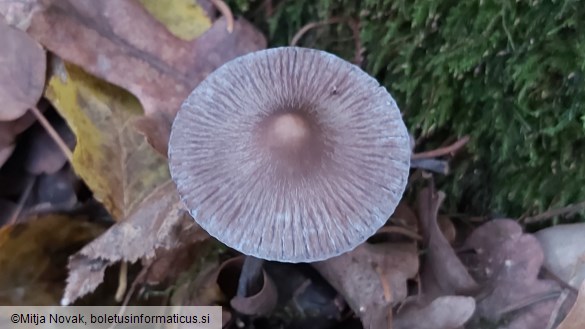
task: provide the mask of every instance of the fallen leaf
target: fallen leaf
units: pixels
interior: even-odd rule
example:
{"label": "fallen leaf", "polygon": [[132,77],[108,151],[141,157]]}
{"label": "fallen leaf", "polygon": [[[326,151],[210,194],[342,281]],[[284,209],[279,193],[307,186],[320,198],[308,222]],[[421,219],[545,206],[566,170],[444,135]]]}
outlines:
{"label": "fallen leaf", "polygon": [[192,41],[209,29],[212,23],[205,10],[193,0],[176,0],[169,2],[163,2],[159,0],[138,0],[147,10],[153,16],[159,21],[165,25],[172,34],[181,39],[187,41]]}
{"label": "fallen leaf", "polygon": [[153,189],[169,179],[168,166],[165,159],[154,151],[139,133],[132,128],[132,120],[142,115],[140,104],[133,96],[119,88],[92,77],[78,68],[55,60],[53,67],[53,75],[50,79],[46,95],[66,121],[76,136],[77,142],[73,155],[73,166],[75,171],[84,181],[92,191],[96,199],[104,204],[115,220],[123,220],[136,210],[138,206]]}
{"label": "fallen leaf", "polygon": [[581,329],[585,328],[585,282],[582,282],[579,291],[577,299],[575,303],[569,313],[562,322],[558,325],[557,329]]}
{"label": "fallen leaf", "polygon": [[42,10],[42,6],[39,0],[2,0],[0,3],[0,14],[8,24],[21,30],[25,31],[30,25],[33,15],[38,11]]}
{"label": "fallen leaf", "polygon": [[419,222],[418,218],[416,214],[408,204],[403,200],[398,204],[395,210],[391,217],[393,223],[406,227],[417,233],[418,233],[419,229]]}
{"label": "fallen leaf", "polygon": [[[266,40],[260,32],[243,19],[237,19],[232,33],[227,32],[226,21],[223,17],[215,21],[205,33],[193,41],[184,41],[174,36],[142,7],[139,2],[130,0],[76,0],[49,0],[47,9],[35,15],[28,32],[44,46],[65,60],[81,67],[96,76],[128,90],[138,98],[144,108],[146,116],[152,120],[154,125],[169,125],[170,121],[160,122],[161,117],[173,119],[181,104],[195,87],[210,73],[226,62],[247,53],[265,48]],[[162,112],[169,115],[156,117],[152,114]]]}
{"label": "fallen leaf", "polygon": [[448,216],[438,216],[437,221],[440,230],[445,238],[449,243],[449,244],[453,244],[454,243],[457,236],[457,232],[455,226],[452,221]]}
{"label": "fallen leaf", "polygon": [[83,217],[69,217],[62,215],[48,215],[35,218],[29,218],[26,223],[3,227],[0,231],[0,291],[0,305],[54,305],[58,303],[64,286],[66,274],[65,265],[69,255],[102,232],[104,228],[89,221]]}
{"label": "fallen leaf", "polygon": [[557,225],[541,230],[534,235],[539,241],[544,253],[544,266],[560,279],[576,289],[581,285],[585,278],[585,245],[584,241],[585,233],[585,223],[578,223],[576,224]]}
{"label": "fallen leaf", "polygon": [[451,295],[470,295],[478,289],[477,284],[460,260],[440,229],[437,220],[438,212],[441,204],[445,196],[443,192],[435,192],[430,188],[425,188],[419,192],[418,205],[421,228],[424,235],[425,245],[428,250],[423,262],[421,274],[422,287],[425,298],[429,301],[436,299],[437,297]]}
{"label": "fallen leaf", "polygon": [[149,259],[145,259],[143,262],[144,267],[147,271],[144,283],[149,285],[174,284],[177,278],[191,267],[198,257],[203,257],[202,250],[202,245],[200,245],[206,241],[199,241],[194,243],[181,245],[180,247],[171,249],[159,249],[155,251],[155,256]]}
{"label": "fallen leaf", "polygon": [[472,265],[474,275],[482,285],[481,297],[477,303],[477,316],[495,323],[506,319],[506,325],[500,328],[534,329],[545,328],[555,307],[555,298],[559,296],[560,290],[558,283],[548,280],[539,280],[538,275],[543,263],[544,256],[537,239],[533,235],[523,233],[521,228],[514,220],[491,220],[473,231],[466,241],[465,246],[476,252],[476,258]]}
{"label": "fallen leaf", "polygon": [[423,307],[419,307],[415,303],[403,307],[394,317],[392,329],[452,329],[462,327],[471,317],[475,310],[475,301],[473,297],[455,296],[443,296],[434,300],[429,304]]}
{"label": "fallen leaf", "polygon": [[38,44],[24,32],[8,25],[0,17],[0,43],[3,45],[0,48],[0,72],[0,101],[2,104],[0,111],[0,121],[10,121],[18,118],[25,114],[28,109],[36,105],[42,95],[45,83],[46,67],[46,54],[42,47]]}
{"label": "fallen leaf", "polygon": [[160,154],[167,157],[169,140],[173,119],[172,115],[165,113],[159,112],[146,117],[138,118],[135,120],[134,125],[138,131],[146,137],[149,144]]}
{"label": "fallen leaf", "polygon": [[391,243],[369,244],[365,243],[359,246],[352,251],[330,259],[312,264],[317,270],[345,299],[354,312],[360,317],[365,328],[386,328],[391,320],[391,307],[407,297],[407,280],[414,277],[417,273],[419,268],[417,251],[415,245],[410,243]]}
{"label": "fallen leaf", "polygon": [[87,245],[69,259],[69,275],[62,304],[67,305],[81,297],[95,290],[103,280],[105,269],[109,266],[119,261],[124,261],[133,263],[140,259],[146,259],[153,258],[157,249],[173,249],[208,238],[207,234],[191,219],[183,208],[173,182],[169,180],[155,190],[147,197],[141,203],[127,219],[114,225],[105,233]]}

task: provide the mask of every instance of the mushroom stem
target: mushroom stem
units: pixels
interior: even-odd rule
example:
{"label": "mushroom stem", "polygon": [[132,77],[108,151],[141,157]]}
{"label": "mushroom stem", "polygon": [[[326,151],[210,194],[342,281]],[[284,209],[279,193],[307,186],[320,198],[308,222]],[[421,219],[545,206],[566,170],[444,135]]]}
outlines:
{"label": "mushroom stem", "polygon": [[263,281],[263,266],[264,260],[251,256],[246,256],[242,268],[238,284],[237,292],[237,296],[242,297],[247,297],[252,295],[260,291],[262,287]]}

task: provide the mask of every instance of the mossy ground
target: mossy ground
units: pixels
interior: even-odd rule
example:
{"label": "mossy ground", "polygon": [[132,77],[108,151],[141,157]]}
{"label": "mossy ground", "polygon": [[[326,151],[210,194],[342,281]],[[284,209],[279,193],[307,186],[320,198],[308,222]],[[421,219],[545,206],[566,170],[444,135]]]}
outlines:
{"label": "mossy ground", "polygon": [[451,0],[437,1],[415,0],[322,0],[269,1],[257,0],[229,0],[235,12],[245,16],[266,32],[271,46],[288,45],[296,32],[309,22],[331,22],[310,30],[301,40],[300,45],[329,51],[354,61],[356,51],[354,34],[348,21],[359,22],[359,42],[363,49],[363,68],[378,79],[393,94],[402,110],[412,133],[423,141],[422,148],[432,148],[447,139],[469,134],[472,138],[465,154],[456,161],[454,173],[440,181],[440,187],[447,192],[452,211],[507,216],[521,216],[585,199],[585,2],[576,0],[542,1]]}

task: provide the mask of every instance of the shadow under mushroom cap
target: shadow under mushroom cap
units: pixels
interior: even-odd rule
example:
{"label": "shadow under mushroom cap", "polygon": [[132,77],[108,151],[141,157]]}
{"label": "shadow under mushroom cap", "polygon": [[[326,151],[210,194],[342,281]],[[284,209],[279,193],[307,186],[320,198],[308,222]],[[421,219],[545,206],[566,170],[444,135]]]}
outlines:
{"label": "shadow under mushroom cap", "polygon": [[351,250],[364,241],[386,222],[401,198],[407,182],[411,149],[407,131],[395,102],[385,88],[356,66],[326,52],[296,47],[283,47],[255,52],[228,62],[210,75],[197,87],[183,104],[174,121],[169,146],[170,171],[183,201],[196,221],[214,237],[242,253],[264,259],[286,262],[309,262],[327,259]]}

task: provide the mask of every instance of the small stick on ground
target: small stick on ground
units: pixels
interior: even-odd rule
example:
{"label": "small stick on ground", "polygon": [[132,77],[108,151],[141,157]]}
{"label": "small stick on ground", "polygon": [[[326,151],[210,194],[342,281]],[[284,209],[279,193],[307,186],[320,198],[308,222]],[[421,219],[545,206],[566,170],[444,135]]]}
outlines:
{"label": "small stick on ground", "polygon": [[212,3],[222,15],[226,18],[227,22],[227,31],[232,34],[234,27],[234,17],[229,7],[224,1],[220,0],[211,0]]}
{"label": "small stick on ground", "polygon": [[119,282],[117,290],[115,294],[115,299],[118,303],[123,301],[127,288],[128,263],[122,260],[119,273]]}
{"label": "small stick on ground", "polygon": [[36,180],[36,176],[32,176],[28,181],[24,191],[23,192],[20,197],[18,203],[11,216],[8,222],[7,221],[8,225],[12,225],[17,223],[25,204],[28,199],[33,187]]}
{"label": "small stick on ground", "polygon": [[470,137],[469,136],[465,136],[460,139],[454,143],[448,146],[442,147],[434,150],[418,153],[413,154],[411,158],[413,160],[423,159],[434,158],[454,153],[465,145],[469,141]]}
{"label": "small stick on ground", "polygon": [[572,204],[565,207],[553,209],[549,210],[537,215],[530,217],[526,217],[520,220],[526,224],[530,224],[550,219],[559,216],[569,216],[580,211],[585,210],[585,201],[576,204]]}
{"label": "small stick on ground", "polygon": [[126,295],[122,304],[122,307],[125,308],[128,304],[132,296],[136,290],[139,284],[143,283],[149,270],[150,270],[151,265],[147,265],[149,266],[143,268],[136,278],[132,283]]}
{"label": "small stick on ground", "polygon": [[376,232],[377,234],[382,233],[395,233],[403,235],[417,241],[421,241],[423,240],[422,236],[411,230],[403,227],[397,226],[385,226],[381,228]]}
{"label": "small stick on ground", "polygon": [[354,42],[355,51],[354,60],[354,64],[361,66],[363,60],[362,55],[363,51],[359,30],[359,21],[351,18],[332,17],[326,20],[318,22],[312,22],[307,24],[297,31],[297,32],[293,37],[290,46],[296,46],[300,40],[306,33],[312,29],[323,26],[340,23],[345,23],[349,26],[352,31]]}
{"label": "small stick on ground", "polygon": [[72,152],[67,145],[44,116],[36,107],[32,107],[30,110],[35,116],[40,123],[54,141],[70,163],[72,163],[73,156]]}
{"label": "small stick on ground", "polygon": [[323,21],[317,22],[312,22],[305,25],[300,29],[297,32],[293,37],[291,42],[290,45],[293,46],[297,45],[297,44],[303,36],[305,34],[312,29],[319,27],[328,25],[333,24],[341,23],[346,21],[346,19],[338,17],[332,17],[328,19]]}
{"label": "small stick on ground", "polygon": [[411,159],[410,167],[413,168],[421,169],[425,170],[444,175],[447,175],[449,172],[449,165],[447,161],[434,159]]}

